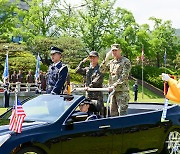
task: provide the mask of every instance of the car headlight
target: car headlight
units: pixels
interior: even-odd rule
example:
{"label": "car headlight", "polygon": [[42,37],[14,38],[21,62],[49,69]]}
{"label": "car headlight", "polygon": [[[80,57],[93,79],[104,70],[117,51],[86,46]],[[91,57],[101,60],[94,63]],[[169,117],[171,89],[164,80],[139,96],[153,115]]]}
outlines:
{"label": "car headlight", "polygon": [[10,134],[6,134],[1,136],[0,137],[0,147],[12,136]]}

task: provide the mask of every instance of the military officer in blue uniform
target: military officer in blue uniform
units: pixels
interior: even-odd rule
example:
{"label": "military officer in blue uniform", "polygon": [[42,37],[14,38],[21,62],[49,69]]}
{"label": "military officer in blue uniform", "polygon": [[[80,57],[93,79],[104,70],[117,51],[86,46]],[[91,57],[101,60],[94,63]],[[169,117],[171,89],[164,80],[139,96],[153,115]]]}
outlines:
{"label": "military officer in blue uniform", "polygon": [[66,80],[68,72],[68,69],[66,65],[61,62],[61,58],[63,50],[59,48],[55,47],[51,47],[51,59],[53,63],[54,64],[50,65],[48,70],[47,77],[47,86],[46,91],[49,95],[49,93],[54,94],[62,94],[64,89],[64,84]]}

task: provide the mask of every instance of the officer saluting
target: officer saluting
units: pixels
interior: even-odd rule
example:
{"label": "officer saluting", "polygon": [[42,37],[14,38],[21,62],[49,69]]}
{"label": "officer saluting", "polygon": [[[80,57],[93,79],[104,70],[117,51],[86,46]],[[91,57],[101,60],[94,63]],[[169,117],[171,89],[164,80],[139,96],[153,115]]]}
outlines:
{"label": "officer saluting", "polygon": [[53,64],[49,66],[49,67],[47,75],[47,86],[46,91],[49,95],[49,93],[54,94],[59,94],[63,93],[64,87],[64,83],[65,83],[68,71],[68,70],[67,66],[60,61],[61,59],[61,55],[63,51],[63,50],[56,47],[51,47],[51,59],[53,62]]}

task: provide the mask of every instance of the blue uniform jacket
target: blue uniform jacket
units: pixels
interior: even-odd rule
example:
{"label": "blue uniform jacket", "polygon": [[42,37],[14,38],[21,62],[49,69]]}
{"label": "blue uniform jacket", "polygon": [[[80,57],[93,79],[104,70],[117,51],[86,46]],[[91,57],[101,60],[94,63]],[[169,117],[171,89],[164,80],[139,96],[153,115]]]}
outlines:
{"label": "blue uniform jacket", "polygon": [[66,65],[62,64],[62,62],[59,62],[56,66],[50,65],[49,68],[47,76],[47,87],[46,92],[49,93],[59,94],[62,93],[64,87],[64,83],[65,83],[68,71],[68,69]]}

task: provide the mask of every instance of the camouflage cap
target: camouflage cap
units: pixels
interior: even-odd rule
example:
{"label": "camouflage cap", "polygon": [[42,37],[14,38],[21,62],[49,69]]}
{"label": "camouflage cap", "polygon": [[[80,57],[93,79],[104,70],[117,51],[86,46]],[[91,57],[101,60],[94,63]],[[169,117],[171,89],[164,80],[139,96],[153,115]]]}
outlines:
{"label": "camouflage cap", "polygon": [[89,53],[89,57],[93,57],[91,56],[95,57],[99,57],[98,52],[96,51],[92,51]]}
{"label": "camouflage cap", "polygon": [[111,47],[111,51],[114,50],[119,50],[120,48],[120,44],[112,44]]}

